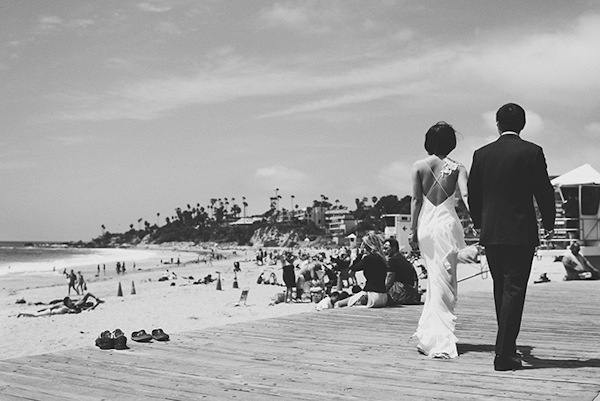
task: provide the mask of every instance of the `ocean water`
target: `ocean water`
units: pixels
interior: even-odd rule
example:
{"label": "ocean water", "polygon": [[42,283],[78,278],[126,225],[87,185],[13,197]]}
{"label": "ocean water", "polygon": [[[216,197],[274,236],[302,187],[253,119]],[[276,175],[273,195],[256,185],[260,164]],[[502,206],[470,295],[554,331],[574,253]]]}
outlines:
{"label": "ocean water", "polygon": [[141,250],[93,248],[70,248],[59,244],[47,243],[1,242],[0,243],[0,275],[11,273],[40,273],[58,271],[71,268],[85,266],[108,265],[119,261],[128,262],[142,260],[155,256],[156,252],[149,250]]}

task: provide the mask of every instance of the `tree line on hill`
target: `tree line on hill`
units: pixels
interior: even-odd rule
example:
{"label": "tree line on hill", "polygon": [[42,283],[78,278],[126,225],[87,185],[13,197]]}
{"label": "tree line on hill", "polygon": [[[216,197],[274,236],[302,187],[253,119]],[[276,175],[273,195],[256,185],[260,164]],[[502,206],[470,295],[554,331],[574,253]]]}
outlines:
{"label": "tree line on hill", "polygon": [[[247,203],[243,197],[243,209],[236,204],[234,197],[230,208],[228,198],[212,198],[208,207],[187,205],[187,208],[176,207],[174,216],[166,217],[164,225],[158,226],[159,212],[156,225],[139,218],[137,230],[134,224],[130,224],[128,231],[121,233],[112,233],[102,224],[102,234],[88,243],[81,242],[72,245],[94,247],[107,247],[129,245],[136,245],[141,243],[158,244],[169,242],[202,242],[235,243],[239,245],[248,245],[255,231],[267,227],[276,227],[280,233],[296,233],[299,237],[313,240],[320,236],[327,236],[325,229],[316,225],[311,219],[292,219],[281,221],[280,217],[285,209],[279,210],[278,203],[272,199],[270,209],[261,215],[251,224],[231,224],[239,219],[242,212],[245,218]],[[357,221],[355,233],[359,236],[370,230],[384,231],[384,221],[381,215],[390,214],[410,214],[411,196],[406,196],[400,199],[395,195],[388,195],[380,198],[374,197],[355,198],[355,210],[348,210]],[[311,216],[312,208],[321,208],[325,210],[346,208],[336,200],[333,205],[326,196],[321,195],[321,199],[313,201],[313,205],[307,208],[307,215]],[[457,208],[459,215],[468,213],[461,202]]]}

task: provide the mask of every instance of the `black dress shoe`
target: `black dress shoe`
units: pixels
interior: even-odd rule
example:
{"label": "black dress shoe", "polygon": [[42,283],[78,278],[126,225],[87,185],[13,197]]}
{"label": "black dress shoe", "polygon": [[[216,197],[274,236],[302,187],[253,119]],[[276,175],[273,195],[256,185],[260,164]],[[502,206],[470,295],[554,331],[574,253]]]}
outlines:
{"label": "black dress shoe", "polygon": [[513,357],[503,357],[497,354],[494,360],[494,367],[495,371],[505,371],[521,369],[522,365],[520,359]]}

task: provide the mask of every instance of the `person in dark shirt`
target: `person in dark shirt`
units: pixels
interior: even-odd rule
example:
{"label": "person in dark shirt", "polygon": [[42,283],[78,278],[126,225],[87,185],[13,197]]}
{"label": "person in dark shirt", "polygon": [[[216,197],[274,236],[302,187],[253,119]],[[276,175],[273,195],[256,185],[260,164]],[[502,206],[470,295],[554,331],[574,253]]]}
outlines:
{"label": "person in dark shirt", "polygon": [[337,302],[334,306],[339,307],[359,305],[364,305],[368,307],[384,307],[387,303],[388,296],[385,286],[385,281],[387,273],[387,262],[383,250],[383,241],[380,235],[376,234],[373,230],[363,237],[360,249],[360,255],[350,267],[350,271],[363,271],[366,283],[362,291],[346,299]]}
{"label": "person in dark shirt", "polygon": [[384,243],[383,249],[388,259],[388,267],[385,286],[388,294],[388,305],[417,304],[417,293],[418,279],[417,274],[413,266],[399,251],[399,244],[397,240],[393,238],[389,238]]}
{"label": "person in dark shirt", "polygon": [[284,283],[286,287],[285,302],[288,303],[292,301],[293,293],[293,289],[296,285],[295,268],[293,263],[295,258],[291,252],[283,252],[280,258],[283,270],[282,274]]}
{"label": "person in dark shirt", "polygon": [[350,274],[350,257],[349,253],[346,249],[342,249],[337,256],[332,256],[331,261],[333,266],[333,270],[337,273],[337,285],[336,287],[337,291],[341,291],[345,288],[350,287],[357,284],[354,276]]}

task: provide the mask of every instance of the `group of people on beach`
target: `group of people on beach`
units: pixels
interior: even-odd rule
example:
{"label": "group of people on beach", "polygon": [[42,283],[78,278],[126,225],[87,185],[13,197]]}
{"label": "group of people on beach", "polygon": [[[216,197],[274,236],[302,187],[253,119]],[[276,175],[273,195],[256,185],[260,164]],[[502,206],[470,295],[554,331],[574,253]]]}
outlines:
{"label": "group of people on beach", "polygon": [[[272,256],[279,259],[285,291],[284,302],[315,300],[315,296],[319,298],[326,297],[319,304],[318,309],[359,305],[378,307],[406,304],[418,304],[420,299],[417,273],[412,264],[400,252],[398,241],[394,238],[385,239],[373,231],[364,236],[359,248],[351,249],[343,247],[331,254],[328,262],[325,251],[311,256],[306,251],[301,251],[296,255],[291,249]],[[273,271],[267,279],[263,270],[257,282],[262,283],[277,284],[277,278]],[[362,271],[366,280],[364,287],[359,286],[356,277],[357,271]]]}
{"label": "group of people on beach", "polygon": [[69,274],[68,272],[67,274],[66,267],[63,272],[68,280],[68,295],[70,296],[71,288],[75,291],[77,295],[83,294],[87,289],[87,285],[81,271],[78,271],[77,276],[72,268]]}

